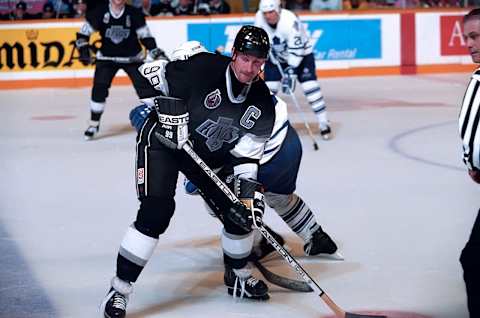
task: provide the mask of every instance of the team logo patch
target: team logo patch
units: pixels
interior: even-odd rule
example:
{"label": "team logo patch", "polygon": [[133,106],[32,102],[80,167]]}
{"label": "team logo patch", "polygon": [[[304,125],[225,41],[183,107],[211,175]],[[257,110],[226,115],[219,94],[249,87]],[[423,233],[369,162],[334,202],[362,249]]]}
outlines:
{"label": "team logo patch", "polygon": [[239,138],[239,128],[232,125],[233,119],[224,117],[219,117],[216,123],[213,120],[209,119],[196,128],[196,132],[203,136],[203,137],[207,138],[206,144],[210,151],[213,152],[220,149],[223,145],[224,142],[231,143]]}
{"label": "team logo patch", "polygon": [[130,33],[130,29],[126,29],[122,27],[124,26],[115,25],[107,29],[105,35],[106,37],[110,38],[113,43],[118,44],[128,37]]}
{"label": "team logo patch", "polygon": [[212,92],[208,94],[205,98],[204,102],[204,106],[208,109],[213,109],[217,108],[220,104],[222,100],[220,91],[221,90],[217,89]]}
{"label": "team logo patch", "polygon": [[144,168],[138,168],[137,171],[137,184],[144,184],[145,181]]}

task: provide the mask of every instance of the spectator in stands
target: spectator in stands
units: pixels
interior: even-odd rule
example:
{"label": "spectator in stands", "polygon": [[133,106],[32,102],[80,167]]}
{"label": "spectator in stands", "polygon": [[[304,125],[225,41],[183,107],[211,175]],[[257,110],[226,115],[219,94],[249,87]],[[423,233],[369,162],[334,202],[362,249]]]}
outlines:
{"label": "spectator in stands", "polygon": [[193,15],[195,14],[194,9],[194,5],[191,0],[179,0],[178,3],[178,4],[174,9],[173,11],[175,16],[186,15]]}
{"label": "spectator in stands", "polygon": [[[286,9],[293,11],[304,11],[309,10],[310,6],[310,0],[287,0],[286,3]],[[320,0],[322,1],[324,0]]]}
{"label": "spectator in stands", "polygon": [[46,2],[43,7],[42,13],[41,14],[41,18],[44,19],[51,19],[56,18],[56,13],[54,9],[53,4],[49,2]]}
{"label": "spectator in stands", "polygon": [[150,12],[150,15],[155,16],[173,16],[174,14],[174,9],[172,6],[171,0],[161,0],[154,2],[152,1],[149,12]]}
{"label": "spectator in stands", "polygon": [[231,10],[230,6],[226,0],[210,0],[209,3],[210,14],[227,14],[231,12]]}
{"label": "spectator in stands", "polygon": [[74,0],[73,5],[73,17],[76,18],[84,18],[87,10],[87,5],[85,0]]}
{"label": "spectator in stands", "polygon": [[27,4],[23,1],[21,1],[16,4],[14,12],[12,14],[12,18],[15,20],[22,20],[33,19],[37,18],[35,16],[28,13],[27,10]]}
{"label": "spectator in stands", "polygon": [[341,4],[341,0],[312,0],[310,6],[310,10],[314,12],[318,11],[333,10],[341,10],[342,8]]}

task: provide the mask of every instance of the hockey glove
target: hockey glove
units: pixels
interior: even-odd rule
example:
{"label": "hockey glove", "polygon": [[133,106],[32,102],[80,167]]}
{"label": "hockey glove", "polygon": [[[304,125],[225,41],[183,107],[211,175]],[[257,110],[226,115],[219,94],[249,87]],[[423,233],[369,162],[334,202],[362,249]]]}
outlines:
{"label": "hockey glove", "polygon": [[88,42],[87,40],[83,38],[79,38],[75,43],[77,48],[79,52],[79,61],[85,66],[92,64],[92,59],[90,51],[90,47]]}
{"label": "hockey glove", "polygon": [[250,179],[242,179],[234,177],[229,185],[234,188],[233,189],[234,194],[238,197],[241,202],[234,205],[225,216],[244,230],[250,231],[254,225],[257,226],[262,224],[262,220],[265,208],[263,189],[262,185],[257,181]]}
{"label": "hockey glove", "polygon": [[148,117],[152,110],[153,109],[145,104],[142,104],[138,106],[131,110],[129,117],[132,127],[134,127],[138,134]]}
{"label": "hockey glove", "polygon": [[177,98],[160,96],[155,98],[155,109],[157,113],[159,121],[159,125],[155,132],[155,135],[162,144],[171,149],[181,149],[188,140],[188,130],[189,114],[187,111],[187,104],[182,100]]}
{"label": "hockey glove", "polygon": [[163,60],[170,61],[163,50],[159,48],[157,48],[150,50],[148,53],[149,60],[153,61],[154,60]]}
{"label": "hockey glove", "polygon": [[295,90],[295,86],[297,78],[297,76],[293,67],[289,66],[284,71],[284,75],[282,79],[281,80],[281,84],[282,92],[285,94],[290,94],[294,92]]}

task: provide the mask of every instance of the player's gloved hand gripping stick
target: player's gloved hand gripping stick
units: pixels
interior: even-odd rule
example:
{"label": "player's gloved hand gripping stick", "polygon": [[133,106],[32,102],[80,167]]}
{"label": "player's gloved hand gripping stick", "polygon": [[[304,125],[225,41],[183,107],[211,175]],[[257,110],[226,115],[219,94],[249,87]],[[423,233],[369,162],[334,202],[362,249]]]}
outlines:
{"label": "player's gloved hand gripping stick", "polygon": [[[335,314],[337,317],[344,318],[388,318],[385,316],[381,316],[357,314],[344,311],[344,310],[337,305],[332,300],[294,258],[290,253],[281,246],[263,225],[261,218],[259,218],[254,209],[252,209],[250,218],[251,224],[257,228],[260,232],[297,273],[318,295]],[[182,148],[211,179],[228,198],[235,204],[243,204],[236,196],[230,189],[198,155],[188,143],[184,143]]]}

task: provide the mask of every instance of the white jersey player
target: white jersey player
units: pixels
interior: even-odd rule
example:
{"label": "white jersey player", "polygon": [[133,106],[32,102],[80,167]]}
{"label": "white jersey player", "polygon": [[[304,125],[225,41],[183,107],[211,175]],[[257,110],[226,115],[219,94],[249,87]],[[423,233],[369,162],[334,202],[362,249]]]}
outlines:
{"label": "white jersey player", "polygon": [[271,52],[269,60],[265,63],[265,80],[267,85],[274,94],[278,92],[281,84],[283,93],[293,94],[297,78],[308,101],[317,117],[321,134],[324,139],[329,139],[331,131],[327,117],[326,106],[322,92],[317,80],[314,56],[312,52],[313,48],[309,37],[300,19],[292,12],[286,9],[281,8],[279,0],[260,0],[259,9],[255,17],[255,25],[264,29],[269,36],[271,43]]}

